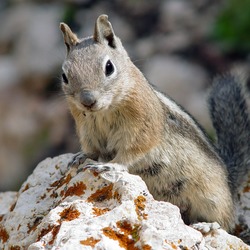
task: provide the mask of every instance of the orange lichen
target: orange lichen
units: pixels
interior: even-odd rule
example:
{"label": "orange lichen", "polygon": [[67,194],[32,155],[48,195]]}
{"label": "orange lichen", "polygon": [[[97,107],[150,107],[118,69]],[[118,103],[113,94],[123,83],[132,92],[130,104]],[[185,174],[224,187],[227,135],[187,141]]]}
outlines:
{"label": "orange lichen", "polygon": [[137,197],[134,202],[137,208],[141,210],[144,210],[145,208],[145,204],[144,204],[146,200],[147,199],[143,196],[141,195]]}
{"label": "orange lichen", "polygon": [[58,193],[55,191],[53,191],[50,196],[52,198],[57,198],[58,197]]}
{"label": "orange lichen", "polygon": [[[186,246],[181,246],[181,249],[185,250],[189,250],[190,249]],[[247,249],[246,248],[246,250],[247,250]]]}
{"label": "orange lichen", "polygon": [[121,203],[121,195],[116,191],[115,191],[113,196],[114,196],[115,199],[120,203]]}
{"label": "orange lichen", "polygon": [[43,236],[50,232],[53,228],[53,226],[52,225],[48,225],[50,226],[46,229],[42,229],[39,235],[38,236],[37,241],[40,241]]}
{"label": "orange lichen", "polygon": [[79,196],[84,194],[86,189],[86,185],[82,182],[79,182],[77,183],[72,186],[68,188],[64,195],[65,197],[70,196],[75,196],[73,195]]}
{"label": "orange lichen", "polygon": [[100,208],[94,207],[92,208],[93,212],[93,213],[95,216],[99,216],[104,214],[108,212],[109,211],[111,210],[108,208],[102,208],[104,209]]}
{"label": "orange lichen", "polygon": [[42,200],[46,198],[46,193],[45,193],[39,198]]}
{"label": "orange lichen", "polygon": [[131,233],[133,229],[131,225],[132,224],[130,224],[125,220],[121,221],[118,221],[116,224],[119,229],[121,229],[122,232],[127,235],[131,234]]}
{"label": "orange lichen", "polygon": [[51,233],[52,233],[52,239],[48,242],[51,246],[53,244],[56,237],[60,229],[61,225],[56,225],[58,226],[54,226]]}
{"label": "orange lichen", "polygon": [[48,191],[46,192],[49,192],[54,189],[50,187],[45,189]]}
{"label": "orange lichen", "polygon": [[30,224],[28,224],[28,228],[29,230],[27,232],[28,234],[32,231],[36,230],[37,226],[38,226],[42,219],[42,217],[37,217],[34,221],[32,225]]}
{"label": "orange lichen", "polygon": [[176,245],[172,242],[171,241],[171,245],[172,249],[178,249]]}
{"label": "orange lichen", "polygon": [[109,227],[103,228],[103,231],[104,235],[114,240],[117,240],[120,246],[126,249],[136,250],[139,249],[139,248],[135,246],[136,242],[140,239],[139,234],[139,225],[135,224],[137,225],[132,226],[128,221],[124,220],[120,221],[119,220],[116,224],[117,228],[115,229],[113,229]]}
{"label": "orange lichen", "polygon": [[60,213],[61,219],[61,220],[66,221],[70,221],[76,219],[80,216],[80,212],[76,209],[70,207],[65,209]]}
{"label": "orange lichen", "polygon": [[142,250],[151,250],[153,248],[149,245],[147,244],[142,246]]}
{"label": "orange lichen", "polygon": [[21,247],[20,246],[12,245],[10,248],[10,250],[21,250]]}
{"label": "orange lichen", "polygon": [[10,210],[11,213],[14,209],[16,205],[16,202],[12,204],[9,210]]}
{"label": "orange lichen", "polygon": [[106,227],[102,229],[105,236],[113,240],[118,241],[120,247],[122,247],[126,249],[135,250],[139,250],[139,248],[135,246],[135,242],[136,243],[128,234],[122,233],[124,234],[115,231],[115,230],[110,227]]}
{"label": "orange lichen", "polygon": [[24,192],[29,189],[29,184],[26,184],[26,185],[22,191],[23,192]]}
{"label": "orange lichen", "polygon": [[63,190],[60,191],[60,196],[63,197],[65,193],[65,191]]}
{"label": "orange lichen", "polygon": [[0,241],[1,239],[3,243],[7,242],[8,238],[9,240],[9,235],[6,230],[7,229],[5,229],[2,227],[0,227]]}
{"label": "orange lichen", "polygon": [[88,197],[87,201],[90,202],[102,202],[104,200],[108,200],[112,198],[112,194],[113,184],[111,184],[109,185],[104,187],[98,190],[89,197]]}
{"label": "orange lichen", "polygon": [[90,237],[85,240],[80,241],[80,244],[87,246],[95,247],[94,246],[101,240],[99,239],[95,239],[92,237]]}
{"label": "orange lichen", "polygon": [[137,197],[134,201],[134,203],[136,207],[136,212],[138,216],[138,219],[144,218],[142,219],[147,219],[147,214],[143,212],[145,208],[145,206],[146,198],[143,196],[141,195]]}
{"label": "orange lichen", "polygon": [[64,176],[60,179],[51,184],[50,186],[60,188],[62,185],[67,184],[69,183],[72,177],[69,173],[66,177]]}
{"label": "orange lichen", "polygon": [[172,249],[179,249],[180,246],[181,248],[181,249],[186,250],[189,249],[185,246],[179,244],[182,242],[182,239],[179,239],[178,242],[178,246],[173,242],[171,240],[171,242],[165,239],[165,242],[170,246],[171,246]]}
{"label": "orange lichen", "polygon": [[47,229],[43,229],[38,236],[37,242],[38,241],[40,241],[42,237],[50,232],[51,232],[52,236],[51,240],[48,242],[51,246],[53,244],[56,237],[59,231],[61,226],[61,222],[64,221],[70,221],[75,219],[79,217],[80,213],[79,211],[75,209],[70,207],[70,208],[65,209],[60,213],[61,219],[57,222],[59,222],[59,225],[49,225]]}
{"label": "orange lichen", "polygon": [[2,221],[4,216],[2,214],[0,217],[0,223]]}

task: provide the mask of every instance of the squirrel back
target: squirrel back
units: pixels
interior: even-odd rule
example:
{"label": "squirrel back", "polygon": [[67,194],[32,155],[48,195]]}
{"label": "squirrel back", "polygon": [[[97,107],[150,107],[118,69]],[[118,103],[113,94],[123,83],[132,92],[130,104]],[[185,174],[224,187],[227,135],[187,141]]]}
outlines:
{"label": "squirrel back", "polygon": [[229,176],[229,183],[233,196],[237,193],[237,188],[248,171],[250,166],[250,123],[246,100],[243,91],[244,87],[242,81],[238,75],[230,73],[215,78],[208,99],[208,103],[213,124],[217,135],[217,150],[220,156],[224,161],[227,167]]}

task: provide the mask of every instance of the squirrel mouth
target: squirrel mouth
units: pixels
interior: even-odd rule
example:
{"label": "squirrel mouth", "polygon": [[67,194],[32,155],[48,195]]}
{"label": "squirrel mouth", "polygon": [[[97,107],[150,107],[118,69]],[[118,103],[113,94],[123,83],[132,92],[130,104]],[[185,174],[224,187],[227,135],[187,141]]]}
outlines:
{"label": "squirrel mouth", "polygon": [[90,106],[84,105],[83,104],[79,102],[75,102],[76,107],[83,113],[90,113],[95,112],[100,110],[101,108],[99,107],[95,104]]}
{"label": "squirrel mouth", "polygon": [[102,108],[98,107],[95,105],[96,106],[89,107],[83,106],[83,113],[88,113],[86,112],[93,113],[100,111]]}

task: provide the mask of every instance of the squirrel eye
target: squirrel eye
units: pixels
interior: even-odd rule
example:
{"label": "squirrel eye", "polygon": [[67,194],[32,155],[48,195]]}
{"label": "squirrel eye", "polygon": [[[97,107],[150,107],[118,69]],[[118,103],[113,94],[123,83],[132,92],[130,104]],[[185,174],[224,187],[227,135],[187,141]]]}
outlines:
{"label": "squirrel eye", "polygon": [[68,84],[68,79],[65,74],[64,72],[62,75],[63,82],[67,84]]}
{"label": "squirrel eye", "polygon": [[113,74],[114,70],[114,66],[110,60],[108,60],[105,67],[105,75],[107,76],[111,76],[109,75]]}

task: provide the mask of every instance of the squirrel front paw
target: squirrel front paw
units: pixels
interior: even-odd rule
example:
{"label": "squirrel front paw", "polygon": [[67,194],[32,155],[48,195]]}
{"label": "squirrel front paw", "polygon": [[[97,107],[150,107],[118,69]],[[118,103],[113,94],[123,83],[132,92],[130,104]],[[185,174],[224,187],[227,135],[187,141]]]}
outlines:
{"label": "squirrel front paw", "polygon": [[113,183],[118,182],[122,177],[122,172],[127,170],[126,169],[124,166],[118,164],[110,163],[105,163],[107,164],[101,163],[90,163],[83,167],[82,170],[89,170],[100,175],[103,178]]}
{"label": "squirrel front paw", "polygon": [[78,167],[80,165],[84,163],[87,158],[86,154],[83,153],[83,152],[79,152],[75,154],[72,159],[68,164],[68,168],[74,167]]}
{"label": "squirrel front paw", "polygon": [[102,163],[89,163],[83,167],[83,170],[87,169],[93,172],[100,173],[111,171],[115,171],[115,168],[111,166],[105,165]]}

